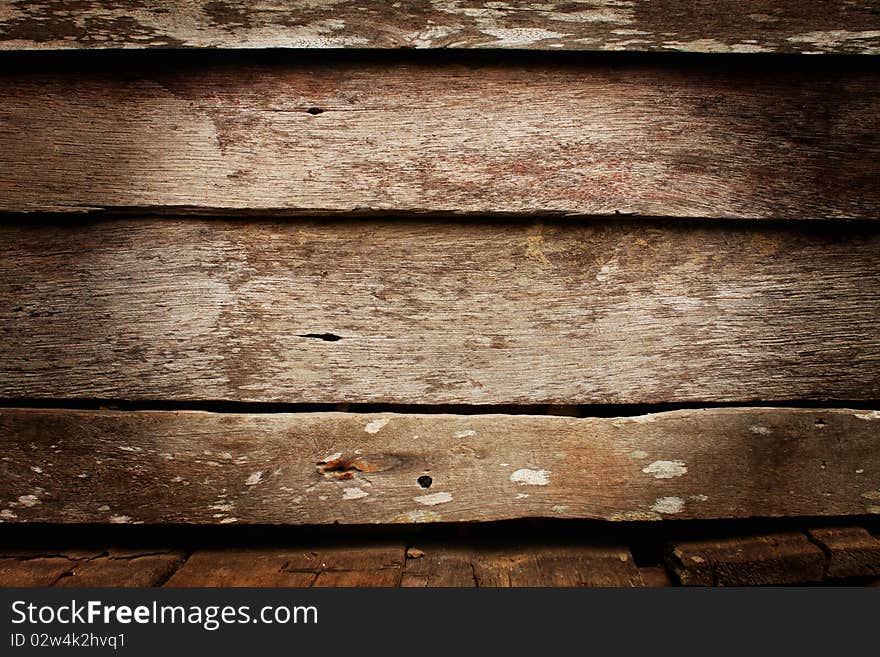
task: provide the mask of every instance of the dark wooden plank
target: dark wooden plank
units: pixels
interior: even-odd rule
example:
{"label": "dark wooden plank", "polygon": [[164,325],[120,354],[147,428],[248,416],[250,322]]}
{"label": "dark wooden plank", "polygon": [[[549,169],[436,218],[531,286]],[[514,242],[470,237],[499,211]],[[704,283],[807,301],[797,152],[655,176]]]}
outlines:
{"label": "dark wooden plank", "polygon": [[679,410],[636,417],[583,419],[551,416],[354,414],[340,413],[219,414],[200,412],[130,412],[3,409],[0,413],[0,435],[4,436],[4,457],[0,464],[0,508],[8,521],[33,522],[342,524],[496,520],[521,517],[598,518],[617,520],[859,514],[875,512],[871,486],[880,477],[880,413],[846,410],[770,409]]}
{"label": "dark wooden plank", "polygon": [[589,2],[512,0],[494,3],[471,0],[402,0],[394,3],[359,0],[316,2],[309,0],[265,0],[259,4],[240,0],[188,0],[184,2],[72,0],[5,0],[0,6],[0,49],[139,48],[451,48],[540,48],[574,50],[623,50],[725,52],[877,53],[880,48],[880,27],[875,4],[869,0],[808,0],[781,3],[770,0],[648,0],[593,0]]}
{"label": "dark wooden plank", "polygon": [[874,223],[788,225],[653,223],[609,220],[591,225],[367,220],[258,223],[204,220],[121,220],[88,224],[0,225],[0,397],[263,401],[270,402],[445,404],[636,403],[809,399],[880,399],[880,270],[874,265],[880,245],[880,229]]}
{"label": "dark wooden plank", "polygon": [[685,541],[673,544],[669,556],[669,565],[681,584],[691,586],[746,586],[812,583],[822,581],[825,570],[825,555],[800,532],[778,534],[710,540]]}
{"label": "dark wooden plank", "polygon": [[29,559],[9,558],[0,558],[0,587],[48,587],[53,585],[61,578],[72,570],[76,562],[62,556],[38,557]]}
{"label": "dark wooden plank", "polygon": [[773,60],[737,66],[714,61],[692,66],[638,60],[614,63],[593,60],[484,63],[354,60],[303,63],[299,61],[179,62],[151,67],[117,58],[101,66],[69,64],[62,70],[3,68],[0,79],[0,211],[186,210],[197,213],[270,211],[285,214],[344,213],[375,214],[400,213],[612,215],[617,213],[708,218],[877,218],[880,188],[876,183],[880,121],[880,79],[870,62],[799,66]]}
{"label": "dark wooden plank", "polygon": [[826,575],[830,578],[842,578],[880,576],[880,541],[862,527],[831,527],[810,530],[809,535],[813,542],[825,552],[828,561]]}
{"label": "dark wooden plank", "polygon": [[641,580],[642,586],[655,588],[671,586],[674,585],[667,569],[661,566],[645,566],[638,569]]}
{"label": "dark wooden plank", "polygon": [[182,553],[170,553],[166,554],[155,554],[125,558],[116,558],[109,556],[99,557],[95,559],[79,561],[64,575],[55,582],[55,587],[148,587],[160,585],[176,570],[185,557]]}
{"label": "dark wooden plank", "polygon": [[398,586],[403,571],[404,545],[393,544],[352,544],[282,548],[218,549],[196,551],[168,581],[166,587],[192,587],[215,586],[238,587],[261,586],[310,587],[333,586],[348,587],[371,586]]}
{"label": "dark wooden plank", "polygon": [[625,548],[600,546],[542,544],[500,545],[460,544],[456,545],[428,543],[419,548],[421,555],[416,558],[408,557],[402,584],[408,587],[436,586],[481,587],[504,587],[641,586],[638,570],[634,565],[629,551]]}
{"label": "dark wooden plank", "polygon": [[308,587],[315,580],[316,572],[290,571],[284,569],[291,557],[290,550],[253,548],[251,549],[217,549],[197,550],[168,580],[164,586],[172,587]]}

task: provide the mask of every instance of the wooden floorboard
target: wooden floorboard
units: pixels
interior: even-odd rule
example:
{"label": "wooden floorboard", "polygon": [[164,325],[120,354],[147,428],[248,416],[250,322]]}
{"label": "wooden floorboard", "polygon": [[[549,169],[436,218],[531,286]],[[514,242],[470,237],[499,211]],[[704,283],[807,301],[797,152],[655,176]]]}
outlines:
{"label": "wooden floorboard", "polygon": [[880,414],[873,410],[733,408],[678,411],[620,418],[582,418],[516,415],[305,413],[250,414],[155,411],[85,411],[22,409],[0,409],[0,433],[4,438],[4,457],[0,464],[0,516],[5,522],[255,524],[354,524],[483,521],[533,517],[626,520],[695,519],[876,514],[880,465]]}
{"label": "wooden floorboard", "polygon": [[806,0],[780,3],[769,0],[653,0],[572,2],[559,0],[511,0],[507,2],[404,0],[391,3],[356,0],[317,2],[310,0],[265,0],[257,4],[241,0],[189,0],[174,2],[109,2],[61,0],[4,2],[0,7],[0,49],[153,48],[472,48],[734,52],[876,53],[880,48],[880,24],[874,4],[868,0]]}
{"label": "wooden floorboard", "polygon": [[880,400],[880,270],[874,265],[880,244],[880,224],[790,224],[655,222],[613,219],[595,223],[395,220],[307,221],[234,221],[182,219],[0,224],[0,397],[191,401],[211,400],[310,403],[483,404],[693,403],[792,400]]}
{"label": "wooden floorboard", "polygon": [[[245,544],[159,549],[129,546],[121,548],[0,549],[0,587],[296,587],[628,587],[807,585],[874,585],[880,570],[878,539],[863,527],[838,519],[835,524],[774,533],[746,533],[727,530],[726,535],[675,529],[671,533],[649,532],[623,540],[600,528],[580,537],[543,539],[535,535],[470,537],[361,537],[249,547]],[[647,547],[656,540],[665,547],[665,558]],[[725,532],[723,523],[713,531]]]}
{"label": "wooden floorboard", "polygon": [[119,211],[306,215],[318,213],[367,215],[414,214],[533,216],[537,214],[589,217],[625,214],[687,218],[877,219],[880,189],[876,183],[880,85],[871,61],[837,62],[715,59],[659,65],[654,59],[617,62],[581,60],[519,62],[403,61],[277,57],[270,61],[188,61],[184,55],[150,66],[118,56],[94,62],[3,67],[0,77],[0,213]]}

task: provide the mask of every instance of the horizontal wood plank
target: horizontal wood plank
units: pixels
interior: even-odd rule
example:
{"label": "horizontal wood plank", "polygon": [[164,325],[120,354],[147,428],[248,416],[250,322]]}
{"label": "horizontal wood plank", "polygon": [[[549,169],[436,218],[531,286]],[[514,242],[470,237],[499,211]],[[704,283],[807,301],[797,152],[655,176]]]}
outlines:
{"label": "horizontal wood plank", "polygon": [[636,417],[584,419],[552,416],[353,414],[216,414],[201,412],[143,412],[6,409],[0,413],[4,457],[0,463],[0,517],[7,522],[193,523],[198,524],[341,524],[483,521],[530,517],[642,520],[876,514],[877,483],[880,479],[880,421],[876,412],[824,409],[725,409],[678,411]]}
{"label": "horizontal wood plank", "polygon": [[[809,530],[809,538],[826,553],[827,563],[826,575],[830,578],[844,578],[880,576],[880,540],[861,527],[829,527]],[[880,500],[880,491],[874,491],[872,496]]]}
{"label": "horizontal wood plank", "polygon": [[683,586],[753,586],[815,583],[823,580],[825,572],[825,556],[817,546],[810,542],[805,534],[798,532],[737,537],[714,540],[684,541],[672,545],[669,556],[669,566]]}
{"label": "horizontal wood plank", "polygon": [[880,49],[880,25],[875,4],[869,0],[808,0],[781,3],[770,0],[650,0],[530,1],[486,2],[471,0],[403,0],[391,3],[362,0],[266,0],[256,3],[239,0],[188,0],[171,3],[158,1],[4,0],[0,5],[0,49],[141,48],[493,48],[726,52],[877,53]]}
{"label": "horizontal wood plank", "polygon": [[880,270],[874,265],[880,244],[876,223],[775,225],[644,224],[617,220],[580,225],[567,223],[383,221],[269,222],[204,220],[116,221],[82,224],[0,225],[0,393],[1,397],[259,401],[300,403],[521,404],[643,403],[809,399],[872,400],[880,399]]}
{"label": "horizontal wood plank", "polygon": [[717,62],[694,66],[591,60],[475,63],[336,59],[316,64],[279,56],[278,61],[179,60],[150,68],[118,58],[96,66],[72,64],[63,69],[5,67],[0,79],[0,212],[79,212],[136,209],[153,211],[319,213],[496,213],[509,216],[542,213],[583,216],[633,214],[671,217],[784,218],[877,218],[880,196],[875,164],[880,156],[880,78],[869,64],[848,62],[839,66],[795,65],[765,60],[740,67]]}

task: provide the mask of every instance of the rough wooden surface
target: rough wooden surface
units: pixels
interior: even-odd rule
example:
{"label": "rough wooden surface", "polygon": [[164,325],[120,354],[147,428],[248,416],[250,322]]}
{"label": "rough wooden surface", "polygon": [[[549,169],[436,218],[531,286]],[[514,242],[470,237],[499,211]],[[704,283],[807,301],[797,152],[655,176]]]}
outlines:
{"label": "rough wooden surface", "polygon": [[71,549],[67,550],[34,551],[0,550],[0,587],[148,587],[160,585],[174,572],[184,559],[184,554],[178,551],[145,549],[125,551],[121,554],[115,550],[103,551]]}
{"label": "rough wooden surface", "polygon": [[401,544],[378,544],[344,545],[290,548],[215,549],[197,551],[187,561],[165,584],[170,587],[199,587],[212,586],[235,587],[260,586],[316,587],[325,586],[398,586],[403,572],[405,546]]}
{"label": "rough wooden surface", "polygon": [[172,3],[155,1],[5,0],[0,4],[0,49],[137,48],[217,48],[498,48],[728,52],[876,53],[880,48],[880,22],[874,1],[812,0],[780,2],[769,0],[565,0],[488,2],[469,0],[403,0],[391,3],[362,0],[266,0],[257,4],[241,0],[188,0]]}
{"label": "rough wooden surface", "polygon": [[719,62],[690,65],[638,60],[614,63],[581,59],[465,64],[456,59],[427,62],[338,58],[320,63],[292,57],[250,61],[176,60],[150,67],[118,57],[93,64],[52,64],[36,69],[8,66],[0,74],[0,210],[82,212],[109,208],[198,212],[359,213],[552,213],[586,216],[626,213],[662,216],[753,218],[877,218],[880,190],[876,178],[880,124],[880,79],[870,61],[830,65],[761,61],[741,65]]}
{"label": "rough wooden surface", "polygon": [[419,547],[420,557],[407,559],[406,566],[401,585],[407,587],[441,587],[446,586],[469,587],[526,587],[543,586],[566,587],[587,586],[624,587],[643,586],[642,580],[628,550],[622,547],[561,545],[548,545],[537,549],[533,546],[451,546],[440,544],[427,544]]}
{"label": "rough wooden surface", "polygon": [[127,412],[5,409],[0,414],[0,435],[4,436],[4,454],[0,466],[0,518],[7,522],[66,522],[240,524],[420,523],[442,521],[483,521],[525,517],[643,520],[878,513],[880,415],[875,412],[844,410],[770,409],[728,409],[677,411],[637,417],[586,419],[540,416],[307,413],[299,414],[216,414],[201,412]]}
{"label": "rough wooden surface", "polygon": [[119,221],[84,224],[0,225],[0,395],[7,397],[269,401],[339,403],[368,402],[425,404],[636,403],[814,399],[880,399],[880,270],[874,264],[880,244],[880,230],[873,224],[731,225],[651,224],[613,220],[586,225],[489,222],[438,223],[425,221],[233,222],[215,220]]}
{"label": "rough wooden surface", "polygon": [[[827,559],[827,576],[833,578],[880,576],[880,540],[861,527],[832,527],[814,529],[809,532],[810,539],[825,552]],[[874,491],[876,498],[880,499],[880,491]]]}
{"label": "rough wooden surface", "polygon": [[670,554],[670,566],[681,584],[692,586],[745,586],[790,584],[820,582],[824,576],[825,558],[823,552],[801,532],[713,540],[687,541],[673,545]]}

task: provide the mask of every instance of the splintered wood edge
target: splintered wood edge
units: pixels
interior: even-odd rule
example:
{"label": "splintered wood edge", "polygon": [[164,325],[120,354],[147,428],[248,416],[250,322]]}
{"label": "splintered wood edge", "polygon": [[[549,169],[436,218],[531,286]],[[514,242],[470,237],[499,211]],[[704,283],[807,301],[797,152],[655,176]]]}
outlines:
{"label": "splintered wood edge", "polygon": [[242,0],[199,1],[189,0],[178,2],[99,3],[65,2],[4,2],[0,7],[0,50],[105,48],[481,48],[568,50],[607,50],[760,53],[766,52],[875,54],[880,51],[880,23],[872,1],[812,0],[780,3],[767,0],[719,3],[715,0],[639,0],[624,3],[614,0],[596,0],[586,5],[556,0],[537,2],[515,0],[495,6],[473,0],[440,3],[433,0],[403,0],[393,4],[348,0],[325,3],[297,0],[266,0],[257,6]]}
{"label": "splintered wood edge", "polygon": [[308,413],[298,414],[226,414],[156,411],[87,411],[12,409],[0,410],[0,435],[4,435],[4,455],[0,465],[0,518],[6,522],[251,524],[408,523],[482,521],[535,517],[641,520],[880,514],[880,412],[838,409],[737,408],[676,411],[635,417],[585,419],[543,416]]}
{"label": "splintered wood edge", "polygon": [[167,212],[301,215],[318,214],[471,216],[488,213],[506,217],[565,216],[586,218],[631,215],[704,219],[877,219],[880,189],[876,183],[880,97],[876,73],[864,62],[818,68],[780,65],[659,66],[646,60],[622,62],[544,60],[527,64],[402,61],[237,61],[145,64],[124,60],[82,62],[54,71],[52,63],[30,70],[10,66],[0,74],[0,117],[0,211],[22,213]]}

